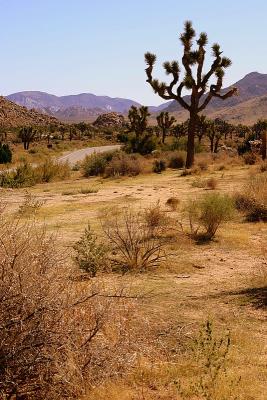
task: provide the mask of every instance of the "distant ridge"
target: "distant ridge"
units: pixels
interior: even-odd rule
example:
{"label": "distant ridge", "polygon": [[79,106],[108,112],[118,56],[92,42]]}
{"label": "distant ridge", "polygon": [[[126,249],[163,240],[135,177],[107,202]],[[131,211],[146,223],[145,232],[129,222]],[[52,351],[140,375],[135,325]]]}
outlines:
{"label": "distant ridge", "polygon": [[[133,100],[106,96],[99,96],[89,93],[83,93],[75,95],[63,96],[57,96],[43,92],[37,91],[23,91],[6,96],[8,99],[16,103],[29,109],[33,108],[45,114],[53,116],[61,120],[73,122],[91,120],[102,113],[111,112],[126,114],[132,105],[139,107],[141,104]],[[219,116],[235,123],[252,123],[261,118],[267,118],[267,102],[263,100],[267,95],[267,74],[263,74],[258,72],[251,72],[233,85],[238,88],[239,94],[224,101],[217,99],[212,99],[204,113],[212,117]],[[169,111],[175,115],[178,120],[182,120],[188,117],[187,113],[176,101],[168,101],[156,107],[149,107],[150,113],[158,113],[163,110]],[[189,101],[189,96],[185,96],[185,100]],[[223,91],[229,90],[226,87]]]}

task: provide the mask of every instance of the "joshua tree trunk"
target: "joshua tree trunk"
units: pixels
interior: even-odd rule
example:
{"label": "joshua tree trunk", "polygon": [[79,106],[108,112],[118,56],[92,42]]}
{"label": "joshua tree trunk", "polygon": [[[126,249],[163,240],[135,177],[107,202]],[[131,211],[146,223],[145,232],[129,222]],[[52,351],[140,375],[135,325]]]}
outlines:
{"label": "joshua tree trunk", "polygon": [[186,168],[190,168],[194,163],[194,156],[195,152],[194,148],[195,138],[197,127],[198,117],[197,113],[190,113],[190,116],[188,130],[187,152],[186,164]]}

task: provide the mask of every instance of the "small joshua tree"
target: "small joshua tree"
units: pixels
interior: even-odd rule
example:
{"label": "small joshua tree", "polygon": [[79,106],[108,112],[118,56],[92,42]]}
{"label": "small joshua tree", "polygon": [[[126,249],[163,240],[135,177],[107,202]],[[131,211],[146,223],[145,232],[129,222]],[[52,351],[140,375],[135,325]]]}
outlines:
{"label": "small joshua tree", "polygon": [[19,133],[19,137],[22,141],[23,142],[24,150],[28,150],[29,148],[30,143],[32,142],[37,133],[37,131],[32,128],[34,127],[30,126],[28,127],[24,127],[20,129]]}
{"label": "small joshua tree", "polygon": [[162,112],[157,116],[157,120],[158,126],[161,130],[162,134],[162,143],[165,143],[165,139],[170,129],[175,122],[176,121],[174,117],[170,117],[168,112]]}
{"label": "small joshua tree", "polygon": [[[213,97],[219,98],[223,100],[232,96],[237,92],[237,88],[233,88],[223,94],[221,91],[223,83],[224,70],[231,65],[231,60],[226,57],[222,57],[222,52],[218,43],[212,45],[212,49],[214,60],[208,72],[203,73],[206,50],[205,50],[208,40],[206,32],[201,33],[197,42],[197,50],[192,49],[193,41],[196,34],[190,21],[185,21],[184,32],[181,34],[180,39],[184,48],[184,53],[182,58],[182,62],[185,72],[184,78],[179,84],[180,70],[178,61],[166,62],[163,65],[167,75],[171,75],[172,79],[170,85],[153,78],[152,74],[156,59],[156,55],[149,52],[145,54],[145,60],[148,66],[146,69],[147,81],[151,86],[156,94],[165,100],[175,100],[184,108],[189,111],[190,116],[189,119],[187,149],[186,167],[189,168],[194,164],[194,141],[197,129],[198,118],[198,114],[204,110],[210,102]],[[187,100],[181,95],[184,88],[190,91],[190,102],[185,101]],[[216,83],[210,84],[208,92],[206,93],[209,81],[214,75],[216,79]],[[197,72],[194,78],[192,67]]]}
{"label": "small joshua tree", "polygon": [[133,106],[132,106],[129,111],[128,116],[130,123],[130,127],[131,131],[135,132],[136,136],[138,137],[142,135],[145,131],[147,129],[148,123],[149,112],[148,111],[148,107],[143,106],[138,109],[137,107]]}

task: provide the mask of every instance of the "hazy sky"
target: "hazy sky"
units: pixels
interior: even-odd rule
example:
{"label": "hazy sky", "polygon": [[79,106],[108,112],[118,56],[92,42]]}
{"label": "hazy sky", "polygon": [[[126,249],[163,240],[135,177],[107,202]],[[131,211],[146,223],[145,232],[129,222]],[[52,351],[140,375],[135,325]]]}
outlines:
{"label": "hazy sky", "polygon": [[222,0],[217,2],[213,0],[100,0],[0,0],[1,61],[0,66],[0,94],[4,95],[23,90],[39,90],[58,95],[86,92],[115,97],[124,97],[133,99],[145,104],[158,104],[163,101],[154,94],[145,79],[143,54],[148,50],[158,54],[157,76],[166,79],[162,72],[161,63],[166,60],[181,59],[181,46],[178,38],[186,19],[191,19],[198,33],[205,30],[209,35],[209,46],[214,42],[220,43],[225,55],[232,59],[234,65],[227,71],[225,85],[231,84],[251,71],[267,73],[267,24],[267,0]]}

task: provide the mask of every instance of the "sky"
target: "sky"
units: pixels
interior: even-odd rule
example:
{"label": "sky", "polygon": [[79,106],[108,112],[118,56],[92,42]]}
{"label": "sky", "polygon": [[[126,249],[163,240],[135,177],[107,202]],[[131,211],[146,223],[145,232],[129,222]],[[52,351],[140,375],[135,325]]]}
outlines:
{"label": "sky", "polygon": [[[233,65],[226,71],[225,86],[232,84],[248,73],[254,71],[267,73],[267,27],[266,23],[267,7],[267,0],[221,0],[217,2],[213,0],[100,0],[0,0],[0,31],[1,35],[0,94],[5,95],[24,90],[38,90],[57,95],[77,94],[86,92],[114,97],[130,98],[146,105],[156,105],[164,102],[152,90],[146,82],[144,58],[144,52],[150,51],[158,55],[155,77],[168,81],[162,69],[162,63],[167,60],[181,60],[182,49],[179,37],[185,20],[192,20],[197,33],[204,31],[208,33],[210,47],[215,41],[220,44],[225,55],[232,59]],[[209,46],[206,53],[210,54]]]}

